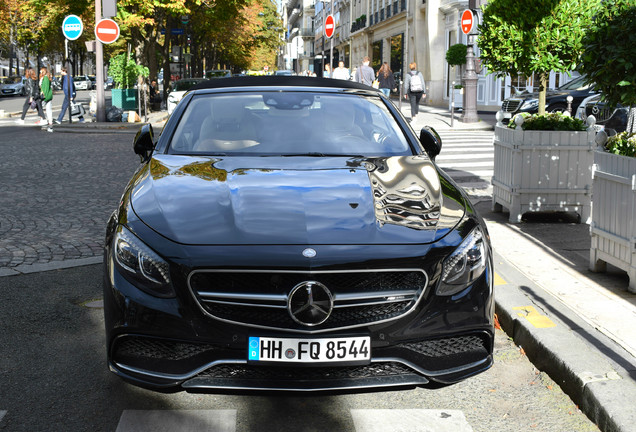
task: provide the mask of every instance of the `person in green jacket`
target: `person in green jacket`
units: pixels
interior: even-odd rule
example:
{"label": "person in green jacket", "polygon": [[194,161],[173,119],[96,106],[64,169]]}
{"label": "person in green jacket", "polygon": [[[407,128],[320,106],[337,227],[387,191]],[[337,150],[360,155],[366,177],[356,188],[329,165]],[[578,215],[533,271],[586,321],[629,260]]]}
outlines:
{"label": "person in green jacket", "polygon": [[51,85],[51,77],[49,72],[46,67],[41,67],[39,76],[41,93],[41,99],[44,104],[44,110],[46,114],[47,128],[48,133],[53,131],[52,126],[53,122],[52,107],[53,91]]}

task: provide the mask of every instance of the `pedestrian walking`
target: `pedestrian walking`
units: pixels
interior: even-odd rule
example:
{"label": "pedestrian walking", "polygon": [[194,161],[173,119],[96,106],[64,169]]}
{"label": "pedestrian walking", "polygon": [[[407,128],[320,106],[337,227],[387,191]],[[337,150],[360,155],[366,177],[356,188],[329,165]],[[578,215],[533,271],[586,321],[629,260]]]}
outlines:
{"label": "pedestrian walking", "polygon": [[[58,117],[55,121],[56,124],[61,124],[67,109],[70,109],[70,104],[75,99],[76,93],[73,78],[67,73],[67,69],[63,66],[61,70],[62,80],[62,88],[64,95],[64,99],[62,105],[61,111]],[[83,115],[79,117],[79,122],[84,122]],[[71,94],[69,99],[69,88]]]}
{"label": "pedestrian walking", "polygon": [[325,63],[325,68],[323,74],[323,78],[332,78],[332,75],[331,66],[328,62],[326,65]]}
{"label": "pedestrian walking", "polygon": [[386,97],[390,97],[390,92],[396,88],[395,81],[393,74],[387,62],[384,62],[381,67],[379,71],[377,76],[379,83],[379,89],[383,92]]}
{"label": "pedestrian walking", "polygon": [[15,122],[19,124],[24,124],[26,115],[29,109],[37,109],[40,119],[37,123],[39,125],[46,125],[46,120],[42,111],[42,108],[38,101],[40,97],[40,92],[36,72],[31,68],[27,68],[25,75],[25,90],[26,96],[21,117],[21,118]]}
{"label": "pedestrian walking", "polygon": [[350,80],[350,73],[348,69],[344,66],[344,62],[343,61],[339,61],[339,63],[338,67],[334,69],[332,76],[335,79]]}
{"label": "pedestrian walking", "polygon": [[404,97],[410,101],[411,111],[411,121],[415,120],[419,112],[419,104],[421,99],[426,97],[425,86],[425,82],[421,73],[417,69],[417,64],[413,62],[409,64],[410,72],[405,76],[404,87]]}
{"label": "pedestrian walking", "polygon": [[43,103],[44,112],[46,113],[47,129],[48,132],[52,132],[53,116],[52,111],[52,107],[53,91],[51,85],[51,75],[46,67],[42,67],[40,70],[40,82],[39,80],[40,88],[41,100]]}
{"label": "pedestrian walking", "polygon": [[362,65],[357,69],[355,81],[365,84],[371,87],[375,78],[375,73],[373,69],[370,65],[370,59],[368,56],[364,56]]}

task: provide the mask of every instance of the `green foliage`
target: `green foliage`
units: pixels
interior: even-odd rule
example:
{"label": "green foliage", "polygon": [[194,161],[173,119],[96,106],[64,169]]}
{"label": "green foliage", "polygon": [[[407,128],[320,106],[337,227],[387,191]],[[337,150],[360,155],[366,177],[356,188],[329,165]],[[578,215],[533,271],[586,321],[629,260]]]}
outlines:
{"label": "green foliage", "polygon": [[[525,119],[521,126],[523,130],[535,130],[558,131],[583,131],[587,130],[587,126],[582,120],[560,113],[552,113],[540,115],[531,115],[527,113],[517,114]],[[512,129],[516,129],[515,116],[509,122],[508,127]]]}
{"label": "green foliage", "polygon": [[605,146],[606,151],[614,154],[619,155],[631,157],[636,157],[636,133],[623,132],[613,136],[609,138]]}
{"label": "green foliage", "polygon": [[149,73],[148,68],[138,64],[126,54],[123,53],[111,58],[110,62],[109,73],[113,78],[116,88],[122,89],[133,88],[139,76],[147,77]]}
{"label": "green foliage", "polygon": [[580,71],[586,74],[589,82],[594,83],[596,89],[602,93],[605,100],[612,106],[619,104],[626,106],[636,106],[636,43],[636,3],[632,0],[612,0],[604,3],[593,24],[582,40],[584,51],[581,57]]}
{"label": "green foliage", "polygon": [[446,53],[446,60],[449,65],[453,66],[462,65],[466,63],[467,46],[463,44],[457,44],[450,46]]}
{"label": "green foliage", "polygon": [[586,29],[591,25],[594,14],[600,4],[600,0],[534,0],[530,3],[517,0],[490,0],[483,8],[483,23],[479,26],[480,34],[479,38],[480,58],[490,72],[502,77],[507,74],[516,75],[520,73],[530,76],[534,73],[544,74],[554,71],[564,72],[574,70],[578,59],[582,51],[582,39]]}

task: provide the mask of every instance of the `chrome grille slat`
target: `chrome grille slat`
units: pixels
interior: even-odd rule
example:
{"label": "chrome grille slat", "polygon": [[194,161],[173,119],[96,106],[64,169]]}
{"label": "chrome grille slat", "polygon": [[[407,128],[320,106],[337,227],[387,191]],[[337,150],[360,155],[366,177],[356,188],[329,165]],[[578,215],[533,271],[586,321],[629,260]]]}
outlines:
{"label": "chrome grille slat", "polygon": [[[426,290],[429,281],[426,273],[420,269],[350,270],[326,271],[294,271],[232,270],[194,270],[188,277],[188,286],[201,310],[207,315],[220,320],[253,327],[310,333],[362,326],[396,319],[413,310]],[[328,287],[334,297],[334,311],[326,322],[310,329],[302,326],[292,320],[287,310],[288,295],[296,285],[306,281],[318,281]]]}

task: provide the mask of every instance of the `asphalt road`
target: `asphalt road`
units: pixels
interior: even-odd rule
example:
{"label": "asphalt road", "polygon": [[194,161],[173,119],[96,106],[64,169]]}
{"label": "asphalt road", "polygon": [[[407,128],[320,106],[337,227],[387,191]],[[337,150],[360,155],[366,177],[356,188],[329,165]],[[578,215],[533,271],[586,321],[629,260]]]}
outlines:
{"label": "asphalt road", "polygon": [[[108,371],[105,361],[103,312],[100,306],[102,265],[96,264],[73,268],[0,277],[0,431],[93,431],[170,430],[171,423],[180,425],[174,430],[295,431],[441,431],[594,431],[598,430],[547,375],[538,371],[503,332],[497,332],[494,367],[486,372],[455,385],[438,389],[419,388],[356,394],[241,394],[158,393],[130,386]],[[35,265],[54,258],[69,262],[76,258],[99,257],[106,220],[116,206],[127,181],[139,163],[131,148],[132,134],[86,134],[48,133],[37,127],[12,125],[0,127],[0,185],[0,268]],[[437,424],[446,419],[446,430]]]}

